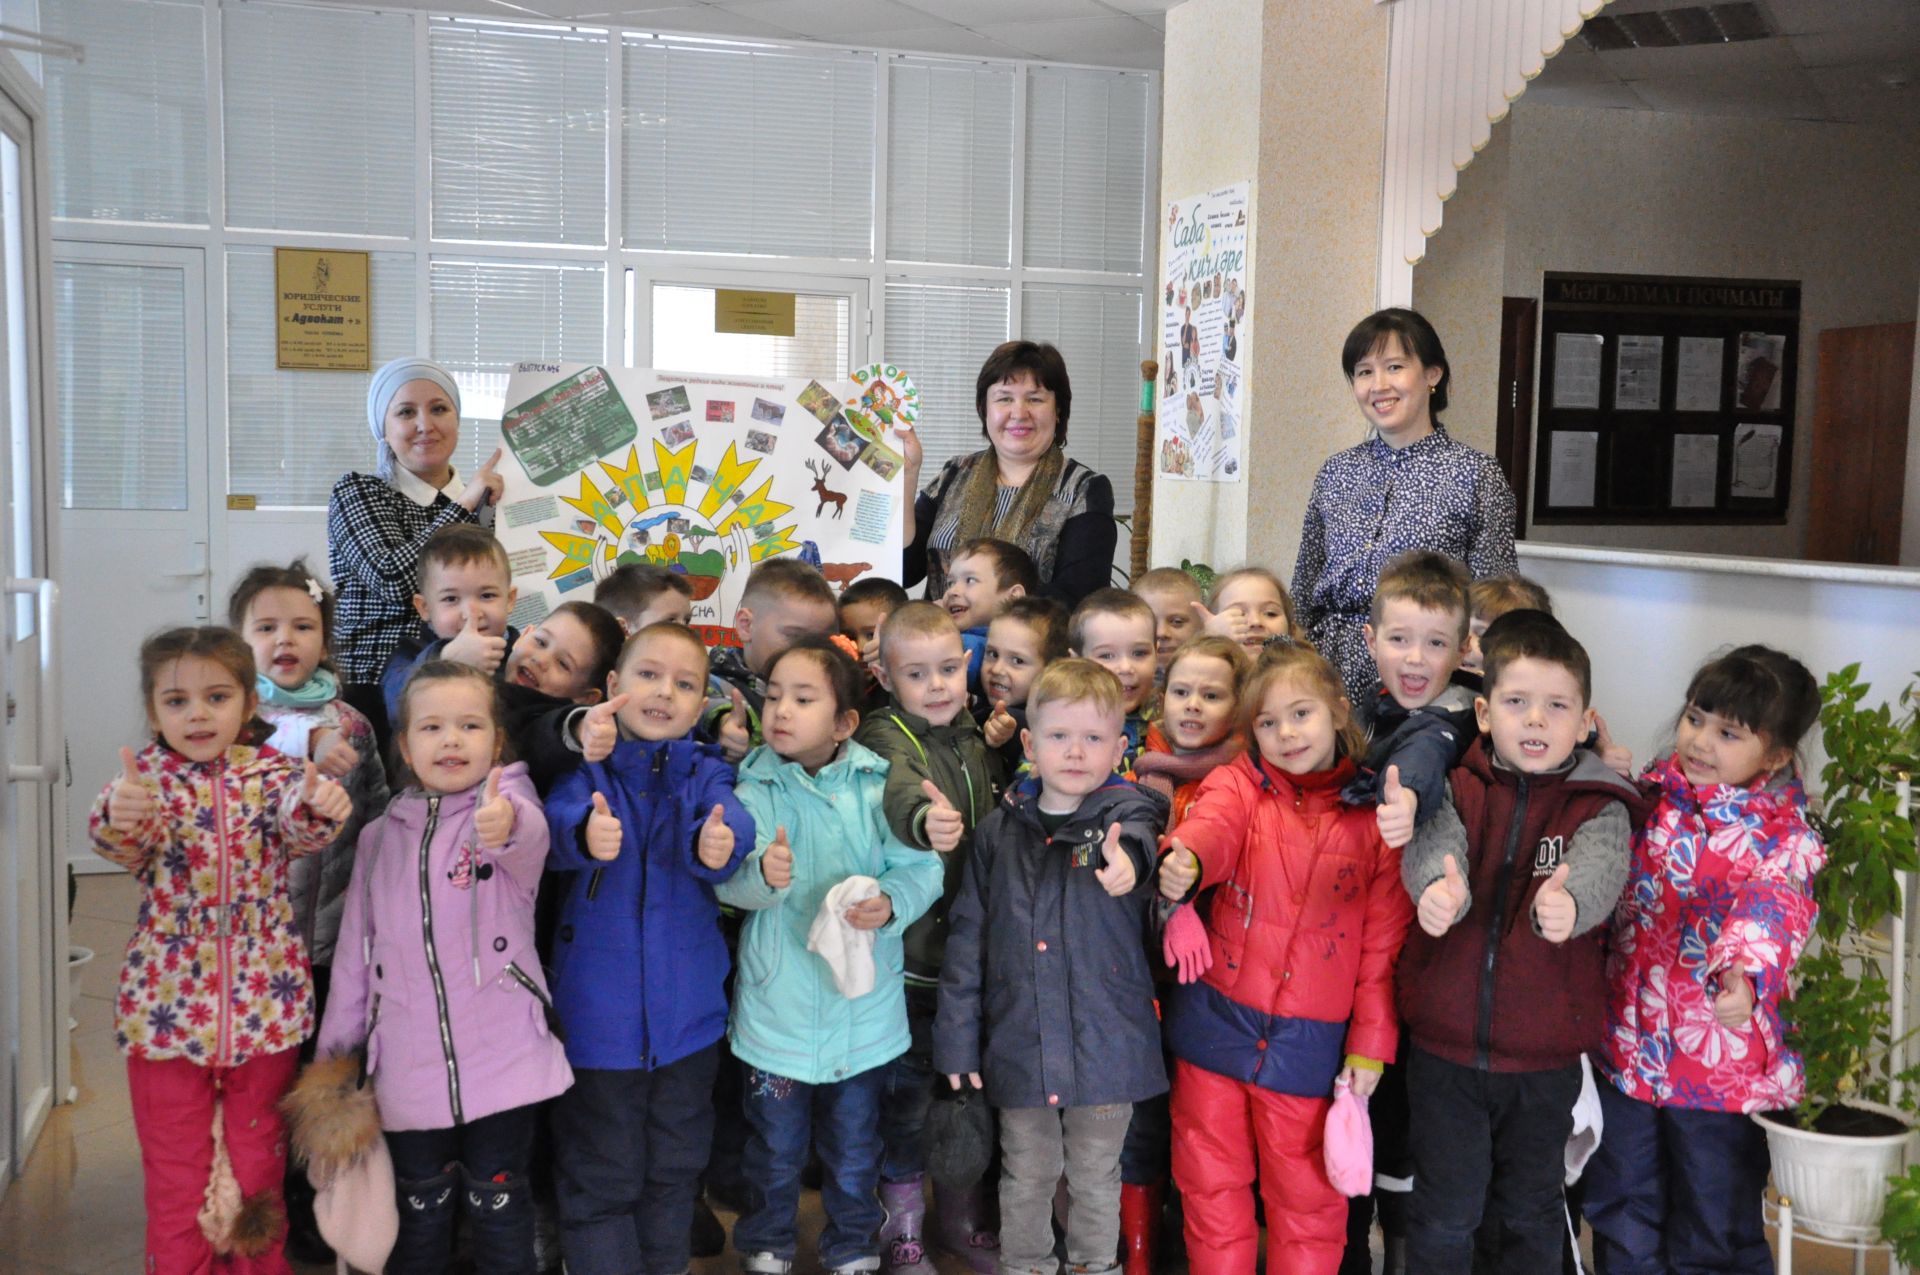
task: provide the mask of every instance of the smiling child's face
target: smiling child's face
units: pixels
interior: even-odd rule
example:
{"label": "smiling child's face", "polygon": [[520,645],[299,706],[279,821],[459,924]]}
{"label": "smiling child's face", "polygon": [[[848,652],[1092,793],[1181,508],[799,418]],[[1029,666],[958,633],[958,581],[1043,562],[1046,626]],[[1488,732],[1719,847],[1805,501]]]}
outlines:
{"label": "smiling child's face", "polygon": [[1156,666],[1154,625],[1150,616],[1132,613],[1104,612],[1087,616],[1081,624],[1083,648],[1078,654],[1106,668],[1118,678],[1122,686],[1124,712],[1129,715],[1136,713],[1152,693]]}
{"label": "smiling child's face", "polygon": [[618,721],[625,730],[641,740],[656,741],[683,738],[693,730],[706,701],[708,663],[705,650],[677,634],[659,633],[633,640],[611,682],[610,696],[629,695],[629,702],[618,710]]}
{"label": "smiling child's face", "polygon": [[595,655],[594,640],[584,624],[572,614],[556,613],[520,637],[508,656],[505,666],[506,681],[559,698],[584,703],[599,702],[601,689],[591,685]]}

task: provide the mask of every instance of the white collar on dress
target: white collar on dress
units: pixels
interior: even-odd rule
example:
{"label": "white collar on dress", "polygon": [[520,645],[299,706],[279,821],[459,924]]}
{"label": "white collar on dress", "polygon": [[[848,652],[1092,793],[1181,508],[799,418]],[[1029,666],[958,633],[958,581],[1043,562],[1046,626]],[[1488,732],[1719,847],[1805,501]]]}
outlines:
{"label": "white collar on dress", "polygon": [[397,490],[422,507],[430,507],[438,496],[444,495],[451,500],[456,500],[463,489],[457,470],[450,467],[448,482],[443,486],[436,489],[404,466],[395,464],[391,483]]}

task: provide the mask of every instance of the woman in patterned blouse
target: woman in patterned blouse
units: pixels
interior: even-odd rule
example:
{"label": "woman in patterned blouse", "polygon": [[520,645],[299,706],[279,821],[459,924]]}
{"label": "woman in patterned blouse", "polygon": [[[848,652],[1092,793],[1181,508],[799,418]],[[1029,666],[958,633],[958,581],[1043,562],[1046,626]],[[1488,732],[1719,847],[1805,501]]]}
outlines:
{"label": "woman in patterned blouse", "polygon": [[347,473],[331,492],[328,515],[329,566],[336,593],[334,657],[344,683],[342,696],[371,719],[384,740],[386,716],[378,682],[386,662],[401,642],[427,632],[412,605],[419,552],[432,533],[452,523],[482,521],[481,512],[501,495],[504,480],[495,472],[499,450],[463,486],[451,463],[460,434],[460,394],[451,372],[424,359],[404,358],[390,362],[373,375],[368,394],[368,423],[376,444],[376,474]]}
{"label": "woman in patterned blouse", "polygon": [[[927,580],[926,596],[936,600],[945,592],[948,557],[954,546],[980,536],[1017,543],[1033,557],[1044,593],[1073,608],[1085,595],[1109,584],[1117,535],[1110,480],[1065,455],[1072,394],[1065,362],[1054,345],[1012,340],[996,348],[983,364],[976,384],[976,408],[991,447],[948,461],[907,510],[903,583],[908,586]],[[917,437],[907,432],[903,440],[908,490],[918,488],[922,453]]]}
{"label": "woman in patterned blouse", "polygon": [[1378,673],[1362,637],[1382,564],[1398,553],[1419,548],[1444,553],[1465,563],[1474,578],[1516,573],[1514,496],[1496,460],[1451,438],[1437,417],[1446,407],[1450,373],[1440,339],[1428,320],[1409,309],[1380,310],[1359,323],[1346,338],[1341,362],[1372,434],[1366,441],[1331,456],[1318,473],[1305,517],[1293,585],[1294,600],[1313,644],[1338,667],[1349,695],[1358,704],[1370,691]]}

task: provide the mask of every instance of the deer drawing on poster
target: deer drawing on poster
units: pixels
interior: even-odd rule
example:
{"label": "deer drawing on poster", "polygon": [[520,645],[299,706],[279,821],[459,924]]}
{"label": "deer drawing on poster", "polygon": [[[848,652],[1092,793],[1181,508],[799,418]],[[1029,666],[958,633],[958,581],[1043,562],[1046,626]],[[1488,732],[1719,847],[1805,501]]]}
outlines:
{"label": "deer drawing on poster", "polygon": [[519,596],[513,620],[520,628],[537,622],[561,602],[592,598],[593,587],[625,562],[648,562],[685,576],[693,599],[693,621],[713,641],[729,641],[732,618],[754,563],[789,554],[816,566],[838,591],[867,573],[899,576],[903,458],[898,437],[918,420],[918,393],[907,374],[892,365],[872,365],[841,381],[728,378],[645,370],[522,363],[509,382],[501,430],[509,452],[501,468],[508,485],[495,528],[509,555]]}

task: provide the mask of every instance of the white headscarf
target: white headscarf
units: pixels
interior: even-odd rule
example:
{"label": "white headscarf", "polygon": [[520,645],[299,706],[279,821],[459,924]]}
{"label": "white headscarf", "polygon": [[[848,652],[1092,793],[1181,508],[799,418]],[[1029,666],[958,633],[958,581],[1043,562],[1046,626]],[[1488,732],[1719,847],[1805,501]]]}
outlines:
{"label": "white headscarf", "polygon": [[451,400],[457,416],[460,411],[460,393],[452,373],[440,365],[425,359],[408,357],[392,360],[373,374],[368,391],[367,405],[369,425],[376,444],[376,467],[378,476],[391,483],[397,459],[386,439],[384,418],[393,399],[403,385],[416,380],[428,380],[442,388]]}

